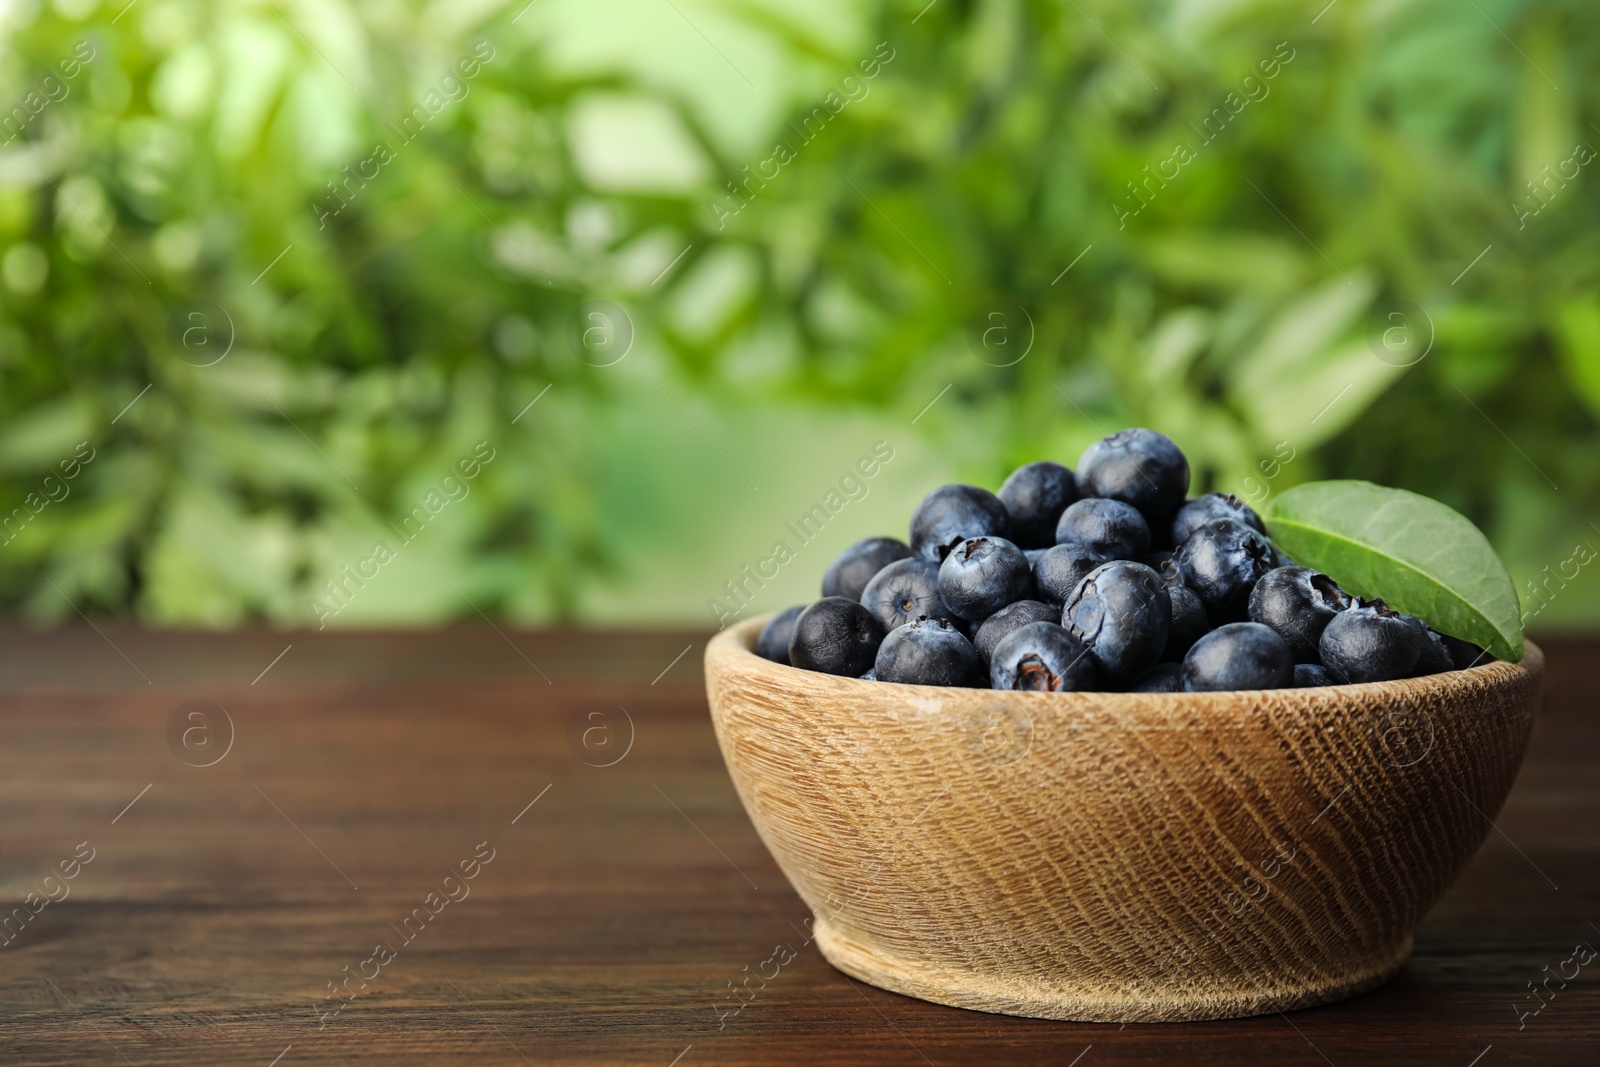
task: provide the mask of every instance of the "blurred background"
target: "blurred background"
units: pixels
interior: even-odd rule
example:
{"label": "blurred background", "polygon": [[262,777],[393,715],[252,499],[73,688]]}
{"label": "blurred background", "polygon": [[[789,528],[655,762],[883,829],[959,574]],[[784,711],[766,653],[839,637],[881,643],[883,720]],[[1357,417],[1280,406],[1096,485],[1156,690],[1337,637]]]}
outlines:
{"label": "blurred background", "polygon": [[[419,626],[483,614],[519,624],[714,625],[718,603],[746,615],[810,599],[831,556],[871,533],[902,536],[916,499],[946,480],[995,486],[1015,464],[1041,457],[1073,464],[1089,441],[1128,424],[1163,429],[1190,454],[1198,490],[1230,490],[1255,503],[1310,478],[1360,477],[1437,496],[1481,524],[1511,569],[1535,630],[1600,627],[1600,219],[1600,9],[1586,0],[1309,0],[1305,2],[573,0],[0,0],[0,613],[38,625],[102,617],[162,626]],[[745,578],[781,540],[793,553],[758,585]],[[804,543],[787,528],[820,503],[829,521]],[[874,476],[840,482],[877,448]]]}

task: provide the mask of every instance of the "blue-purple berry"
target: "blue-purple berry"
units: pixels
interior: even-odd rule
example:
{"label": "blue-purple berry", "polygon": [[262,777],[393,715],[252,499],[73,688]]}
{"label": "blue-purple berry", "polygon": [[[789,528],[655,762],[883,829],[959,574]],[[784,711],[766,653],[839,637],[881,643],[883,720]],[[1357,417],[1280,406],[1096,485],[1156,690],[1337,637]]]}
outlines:
{"label": "blue-purple berry", "polygon": [[860,603],[876,616],[887,633],[922,616],[937,617],[954,617],[939,592],[939,565],[923,558],[914,557],[893,563],[882,569],[868,584],[861,597]]}
{"label": "blue-purple berry", "polygon": [[893,562],[911,557],[911,548],[895,538],[881,537],[869,537],[853,544],[832,561],[824,573],[821,590],[823,596],[840,596],[859,601],[866,586],[877,573]]}
{"label": "blue-purple berry", "polygon": [[789,644],[795,622],[807,605],[799,605],[787,609],[772,617],[763,627],[759,634],[755,650],[757,654],[768,660],[790,666]]}
{"label": "blue-purple berry", "polygon": [[1061,611],[1059,606],[1036,600],[1019,600],[1001,609],[986,620],[978,627],[972,643],[983,662],[987,664],[991,661],[993,651],[1002,640],[1016,629],[1033,622],[1046,621],[1059,623]]}
{"label": "blue-purple berry", "polygon": [[1351,600],[1332,578],[1306,567],[1288,566],[1274,568],[1262,576],[1249,595],[1247,607],[1249,620],[1270,626],[1287,642],[1298,663],[1320,663],[1318,645],[1324,628],[1337,614],[1350,606]]}
{"label": "blue-purple berry", "polygon": [[878,681],[946,687],[981,687],[985,685],[987,672],[971,642],[946,619],[933,619],[924,617],[890,632],[879,648],[875,662],[875,676]]}
{"label": "blue-purple berry", "polygon": [[1213,625],[1246,620],[1249,596],[1256,584],[1275,564],[1274,551],[1263,535],[1243,524],[1230,520],[1214,520],[1199,527],[1179,549],[1174,558],[1184,581],[1202,600]]}
{"label": "blue-purple berry", "polygon": [[939,568],[939,589],[945,603],[955,615],[972,623],[979,623],[1008,604],[1032,597],[1034,592],[1033,574],[1022,551],[1007,539],[992,536],[966,539],[950,551]]}
{"label": "blue-purple berry", "polygon": [[1335,616],[1324,629],[1319,642],[1319,650],[1322,663],[1332,677],[1342,684],[1392,680],[1408,677],[1412,674],[1422,653],[1423,637],[1413,625],[1379,599],[1365,600]]}
{"label": "blue-purple berry", "polygon": [[1185,691],[1196,692],[1274,689],[1292,686],[1294,674],[1294,660],[1286,642],[1272,629],[1259,623],[1242,622],[1222,625],[1197,641],[1183,659],[1182,670]]}
{"label": "blue-purple berry", "polygon": [[790,639],[789,656],[792,666],[824,673],[856,677],[873,668],[879,648],[886,635],[884,628],[875,615],[857,602],[841,597],[828,597],[820,600],[807,607],[796,620]]}
{"label": "blue-purple berry", "polygon": [[1117,559],[1137,560],[1147,555],[1150,549],[1150,531],[1144,516],[1133,506],[1121,501],[1099,498],[1086,498],[1075,502],[1063,511],[1056,528],[1057,544],[1078,544],[1107,561]]}
{"label": "blue-purple berry", "polygon": [[1004,504],[992,493],[972,485],[952,484],[939,487],[923,498],[913,513],[910,530],[912,551],[920,557],[936,563],[941,562],[952,548],[969,538],[985,536],[1007,537],[1009,533],[1009,518]]}
{"label": "blue-purple berry", "polygon": [[1172,543],[1181,546],[1196,529],[1205,523],[1219,519],[1228,519],[1246,525],[1259,532],[1265,533],[1265,528],[1259,515],[1247,504],[1232,494],[1207,493],[1187,502],[1178,511],[1173,520],[1171,529]]}
{"label": "blue-purple berry", "polygon": [[991,687],[1002,690],[1045,691],[1053,692],[1093,690],[1096,682],[1096,667],[1087,647],[1063,627],[1049,622],[1034,622],[1018,628],[997,645],[990,662]]}
{"label": "blue-purple berry", "polygon": [[1153,430],[1134,428],[1114,433],[1090,446],[1080,458],[1076,471],[1078,490],[1081,497],[1103,497],[1122,501],[1135,507],[1149,520],[1167,523],[1184,503],[1191,479],[1187,458],[1171,439]]}
{"label": "blue-purple berry", "polygon": [[1170,597],[1158,574],[1143,564],[1121,559],[1101,565],[1085,577],[1064,603],[1062,625],[1089,648],[1100,674],[1110,680],[1133,681],[1160,661],[1168,638],[1171,622]]}

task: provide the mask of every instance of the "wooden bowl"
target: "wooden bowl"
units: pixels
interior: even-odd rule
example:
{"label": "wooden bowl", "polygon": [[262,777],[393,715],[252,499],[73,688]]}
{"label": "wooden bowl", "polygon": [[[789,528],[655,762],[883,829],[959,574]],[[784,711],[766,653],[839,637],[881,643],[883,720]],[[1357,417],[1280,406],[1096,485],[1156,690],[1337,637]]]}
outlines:
{"label": "wooden bowl", "polygon": [[1412,930],[1472,857],[1513,784],[1537,709],[1543,654],[1530,643],[1524,660],[1408,680],[1324,688],[1201,694],[1025,693],[883,684],[804,671],[763,660],[751,651],[764,619],[754,619],[719,634],[705,652],[709,702],[721,749],[745,808],[779,865],[814,914],[815,939],[832,965],[873,985],[942,1004],[1023,1016],[1090,1021],[1204,1020],[1254,1015],[1333,1002],[1378,986],[1397,973],[1412,949]]}

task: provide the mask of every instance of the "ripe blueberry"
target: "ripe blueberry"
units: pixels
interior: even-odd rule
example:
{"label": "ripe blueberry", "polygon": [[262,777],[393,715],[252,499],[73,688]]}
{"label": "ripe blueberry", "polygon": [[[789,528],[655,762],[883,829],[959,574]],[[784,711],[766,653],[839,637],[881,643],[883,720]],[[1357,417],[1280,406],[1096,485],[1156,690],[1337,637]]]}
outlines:
{"label": "ripe blueberry", "polygon": [[1150,534],[1148,525],[1139,511],[1125,502],[1099,498],[1086,498],[1069,505],[1061,515],[1056,528],[1057,544],[1078,544],[1097,554],[1104,560],[1121,559],[1136,560],[1146,555],[1150,548]]}
{"label": "ripe blueberry", "polygon": [[1169,522],[1178,508],[1183,505],[1190,481],[1190,471],[1186,457],[1168,437],[1152,430],[1137,428],[1119,431],[1091,445],[1079,460],[1077,478],[1080,496],[1116,499],[1134,506],[1151,521]]}
{"label": "ripe blueberry", "polygon": [[990,663],[990,683],[994,689],[1037,691],[1080,691],[1094,688],[1096,674],[1094,662],[1086,646],[1064,628],[1053,623],[1040,621],[1022,626],[1007,636],[995,647]]}
{"label": "ripe blueberry", "polygon": [[973,643],[982,661],[987,664],[991,661],[993,652],[998,643],[1015,630],[1028,623],[1041,621],[1058,622],[1061,616],[1060,607],[1035,600],[1019,600],[1002,608],[983,622],[976,632]]}
{"label": "ripe blueberry", "polygon": [[1406,614],[1401,614],[1401,618],[1407,621],[1419,638],[1419,654],[1418,661],[1412,672],[1412,676],[1421,676],[1455,670],[1449,648],[1444,643],[1441,636],[1430,628],[1421,618]]}
{"label": "ripe blueberry", "polygon": [[1212,622],[1219,624],[1247,619],[1248,597],[1257,581],[1274,566],[1273,548],[1262,534],[1243,524],[1230,520],[1214,520],[1196,529],[1174,556],[1185,583],[1199,595]]}
{"label": "ripe blueberry", "polygon": [[1333,617],[1350,606],[1350,599],[1331,578],[1305,567],[1289,566],[1274,568],[1261,577],[1250,593],[1247,607],[1249,620],[1271,626],[1289,645],[1298,663],[1320,663],[1318,644],[1323,630]]}
{"label": "ripe blueberry", "polygon": [[1026,464],[1013,472],[1000,487],[997,495],[1008,512],[1012,540],[1021,548],[1047,548],[1055,543],[1055,528],[1061,512],[1078,498],[1076,481],[1072,470],[1054,462],[1040,461]]}
{"label": "ripe blueberry", "polygon": [[878,651],[875,664],[876,680],[918,685],[980,687],[984,685],[986,672],[973,645],[946,620],[923,617],[895,630],[886,637]]}
{"label": "ripe blueberry", "polygon": [[1174,662],[1162,662],[1153,667],[1128,688],[1128,692],[1147,693],[1183,692],[1181,664]]}
{"label": "ripe blueberry", "polygon": [[873,668],[878,650],[885,636],[885,629],[874,614],[857,602],[841,597],[828,597],[820,600],[807,607],[796,620],[790,642],[789,654],[792,666],[824,673],[856,677]]}
{"label": "ripe blueberry", "polygon": [[1230,519],[1263,533],[1265,529],[1259,516],[1251,507],[1232,494],[1208,493],[1189,501],[1180,508],[1173,520],[1171,532],[1173,545],[1182,545],[1199,526],[1218,519]]}
{"label": "ripe blueberry", "polygon": [[1033,575],[1021,550],[1008,540],[1000,537],[978,537],[965,540],[950,551],[939,568],[939,589],[945,603],[958,617],[974,623],[980,622],[1008,604],[1032,597],[1034,590]]}
{"label": "ripe blueberry", "polygon": [[1223,625],[1197,641],[1185,656],[1182,666],[1185,691],[1193,692],[1273,689],[1291,686],[1294,676],[1294,660],[1287,644],[1272,628],[1258,623],[1241,622]]}
{"label": "ripe blueberry", "polygon": [[1161,659],[1179,663],[1192,645],[1207,633],[1211,627],[1203,604],[1193,590],[1180,583],[1166,586],[1171,606],[1171,624],[1166,644]]}
{"label": "ripe blueberry", "polygon": [[953,484],[937,488],[923,498],[914,511],[910,529],[912,550],[916,555],[937,563],[956,545],[969,538],[985,536],[1008,536],[1009,522],[1005,506],[993,493],[971,485]]}
{"label": "ripe blueberry", "polygon": [[1295,663],[1292,688],[1326,687],[1337,684],[1335,680],[1321,664]]}
{"label": "ripe blueberry", "polygon": [[769,620],[763,627],[759,634],[755,650],[757,654],[771,661],[786,665],[790,665],[789,644],[795,622],[807,605],[799,605],[782,611]]}
{"label": "ripe blueberry", "polygon": [[1160,661],[1170,631],[1172,610],[1168,592],[1157,573],[1141,563],[1118,559],[1091,570],[1064,602],[1062,625],[1089,648],[1100,674],[1113,680],[1132,681]]}
{"label": "ripe blueberry", "polygon": [[914,557],[893,563],[882,569],[868,584],[861,597],[861,604],[873,613],[887,632],[925,615],[931,617],[951,617],[952,613],[941,597],[939,590],[939,565],[923,558]]}
{"label": "ripe blueberry", "polygon": [[1042,599],[1059,605],[1063,603],[1082,579],[1092,570],[1110,560],[1082,544],[1064,543],[1044,551],[1032,564],[1036,586]]}
{"label": "ripe blueberry", "polygon": [[1423,639],[1415,627],[1379,599],[1365,600],[1335,616],[1324,629],[1319,644],[1322,663],[1337,681],[1352,683],[1400,679],[1411,675],[1421,655]]}
{"label": "ripe blueberry", "polygon": [[1478,645],[1446,634],[1440,634],[1441,640],[1450,654],[1454,669],[1465,670],[1485,663],[1492,662],[1494,658]]}
{"label": "ripe blueberry", "polygon": [[833,560],[824,573],[821,592],[824,597],[840,596],[859,601],[866,586],[879,571],[889,564],[912,556],[909,546],[897,539],[884,537],[870,537],[855,543]]}

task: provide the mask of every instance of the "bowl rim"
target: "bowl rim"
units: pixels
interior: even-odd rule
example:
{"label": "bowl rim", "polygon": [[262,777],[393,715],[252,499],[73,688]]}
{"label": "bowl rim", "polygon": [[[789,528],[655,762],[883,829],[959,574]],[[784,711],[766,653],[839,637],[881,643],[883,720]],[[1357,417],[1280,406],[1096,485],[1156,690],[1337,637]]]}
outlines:
{"label": "bowl rim", "polygon": [[753,651],[761,628],[779,612],[770,612],[726,627],[709,640],[704,657],[708,675],[715,670],[752,677],[762,677],[782,688],[804,687],[811,693],[828,692],[842,699],[868,698],[889,695],[948,697],[954,694],[1050,701],[1062,708],[1092,704],[1098,709],[1114,710],[1119,706],[1148,708],[1152,705],[1175,708],[1226,698],[1245,698],[1264,693],[1295,693],[1315,701],[1376,702],[1401,698],[1413,701],[1449,696],[1468,687],[1498,689],[1529,678],[1537,681],[1543,674],[1544,654],[1533,641],[1525,640],[1523,658],[1515,663],[1497,658],[1478,666],[1389,681],[1278,689],[1161,693],[1142,693],[1108,690],[1041,692],[964,687],[942,687],[878,681],[806,670],[768,660]]}

